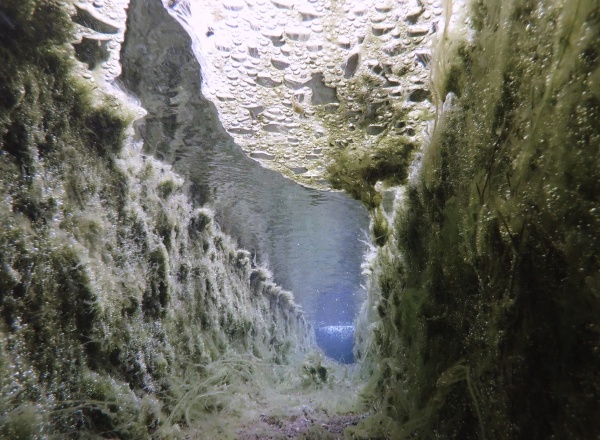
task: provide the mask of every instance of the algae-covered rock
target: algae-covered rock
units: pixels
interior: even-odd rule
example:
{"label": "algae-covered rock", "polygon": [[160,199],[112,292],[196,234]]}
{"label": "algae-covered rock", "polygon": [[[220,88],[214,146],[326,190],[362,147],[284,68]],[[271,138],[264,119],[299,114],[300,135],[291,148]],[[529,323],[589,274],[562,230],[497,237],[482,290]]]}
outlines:
{"label": "algae-covered rock", "polygon": [[600,203],[600,125],[600,84],[595,79],[600,71],[598,9],[595,1],[497,3],[484,1],[471,2],[464,17],[455,18],[432,57],[433,90],[440,94],[437,124],[422,157],[419,173],[409,183],[395,216],[393,238],[374,261],[370,300],[363,312],[372,319],[371,338],[363,336],[362,351],[374,373],[369,387],[380,411],[354,433],[361,438],[450,438],[596,438],[600,433],[598,420],[600,384],[598,275],[600,267],[600,219],[596,210]]}
{"label": "algae-covered rock", "polygon": [[[10,1],[0,6],[0,184],[0,436],[8,438],[69,437],[176,438],[207,411],[225,407],[222,401],[200,401],[189,391],[194,383],[201,395],[214,393],[216,387],[246,383],[229,379],[258,361],[284,363],[311,345],[309,327],[289,296],[278,291],[267,276],[258,287],[252,284],[248,263],[229,239],[220,232],[209,209],[196,210],[182,190],[182,180],[169,165],[142,154],[130,128],[134,115],[142,113],[110,83],[124,25],[104,26],[103,12],[90,12],[91,6],[54,1]],[[111,54],[90,72],[76,60],[73,45],[83,33],[109,32]],[[125,2],[108,2],[104,13],[125,19]],[[226,356],[237,359],[223,369],[209,366]],[[273,338],[286,345],[285,352],[268,343]],[[77,11],[75,27],[69,13]],[[231,400],[236,388],[232,386],[227,398]]]}

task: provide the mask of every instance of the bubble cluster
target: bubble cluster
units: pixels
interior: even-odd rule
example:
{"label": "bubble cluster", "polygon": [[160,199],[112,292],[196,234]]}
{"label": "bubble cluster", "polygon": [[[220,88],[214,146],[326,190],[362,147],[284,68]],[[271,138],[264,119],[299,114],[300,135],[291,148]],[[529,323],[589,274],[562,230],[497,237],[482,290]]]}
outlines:
{"label": "bubble cluster", "polygon": [[[164,3],[192,36],[194,50],[202,65],[203,93],[215,103],[223,126],[248,155],[267,167],[308,186],[327,189],[324,172],[335,151],[348,145],[368,149],[384,136],[422,136],[425,123],[420,115],[433,110],[428,83],[430,48],[433,36],[443,28],[441,3],[437,0],[350,0],[335,2],[328,0],[184,0]],[[396,123],[401,115],[403,123]]]}

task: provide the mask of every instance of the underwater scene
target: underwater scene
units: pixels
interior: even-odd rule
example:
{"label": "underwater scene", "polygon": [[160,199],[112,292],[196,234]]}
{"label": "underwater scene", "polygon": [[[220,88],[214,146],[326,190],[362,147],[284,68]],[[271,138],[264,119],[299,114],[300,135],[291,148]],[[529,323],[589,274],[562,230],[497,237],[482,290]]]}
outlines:
{"label": "underwater scene", "polygon": [[600,435],[600,2],[594,0],[125,0],[1,0],[0,9],[0,438],[5,439],[597,439]]}

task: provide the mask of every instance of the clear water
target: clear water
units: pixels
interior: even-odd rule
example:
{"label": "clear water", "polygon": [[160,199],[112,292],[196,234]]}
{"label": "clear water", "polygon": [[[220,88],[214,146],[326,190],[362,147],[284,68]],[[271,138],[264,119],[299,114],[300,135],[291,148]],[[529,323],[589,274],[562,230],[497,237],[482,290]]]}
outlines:
{"label": "clear water", "polygon": [[335,326],[322,326],[315,329],[317,343],[324,351],[328,356],[339,361],[339,362],[349,364],[354,362],[354,357],[352,352],[354,341],[354,326],[350,325],[337,325]]}
{"label": "clear water", "polygon": [[[138,135],[144,139],[149,153],[174,164],[176,171],[186,176],[190,183],[189,192],[197,204],[207,204],[214,208],[217,220],[222,229],[237,240],[239,245],[253,253],[257,264],[268,264],[276,282],[291,291],[317,329],[332,326],[352,326],[365,294],[361,286],[361,263],[366,250],[365,240],[369,217],[363,206],[342,193],[322,192],[305,188],[260,165],[246,156],[221,127],[213,105],[202,97],[200,90],[201,76],[200,65],[193,55],[189,35],[157,2],[135,4],[141,10],[131,16],[152,17],[152,21],[130,19],[126,41],[122,52],[123,84],[137,96],[149,114],[138,125]],[[335,333],[326,340],[318,338],[326,354],[335,359],[347,361],[352,358],[352,337]]]}
{"label": "clear water", "polygon": [[[257,263],[267,264],[273,273],[276,282],[293,293],[315,325],[318,343],[328,356],[340,361],[351,362],[353,331],[349,332],[365,294],[361,286],[360,266],[366,249],[363,241],[368,227],[367,212],[360,204],[342,193],[322,192],[305,188],[293,182],[247,158],[235,145],[224,141],[208,154],[199,147],[187,158],[195,163],[189,178],[195,182],[203,182],[202,192],[209,194],[219,222],[224,231],[236,238],[241,246],[255,254]],[[345,328],[344,332],[323,331],[334,327]]]}

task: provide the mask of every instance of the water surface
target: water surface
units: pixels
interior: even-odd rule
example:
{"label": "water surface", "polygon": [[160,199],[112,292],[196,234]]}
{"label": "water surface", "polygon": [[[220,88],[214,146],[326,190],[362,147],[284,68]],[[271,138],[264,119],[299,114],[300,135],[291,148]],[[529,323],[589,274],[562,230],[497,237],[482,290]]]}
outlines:
{"label": "water surface", "polygon": [[[367,212],[360,204],[342,193],[317,191],[305,188],[260,165],[246,156],[221,127],[213,105],[204,99],[200,91],[201,75],[200,66],[191,51],[189,35],[160,6],[160,2],[133,1],[130,5],[128,28],[122,54],[123,73],[121,82],[139,98],[148,115],[137,126],[138,135],[143,138],[147,152],[175,165],[177,171],[186,176],[189,183],[189,193],[197,204],[212,206],[222,229],[236,239],[239,245],[253,253],[257,264],[267,264],[279,285],[293,293],[317,328],[332,326],[351,326],[364,296],[361,286],[360,265],[366,249],[363,242],[368,225]],[[331,350],[335,344],[322,344],[328,354],[340,359],[340,355]],[[343,355],[345,360],[352,359],[348,347]]]}

